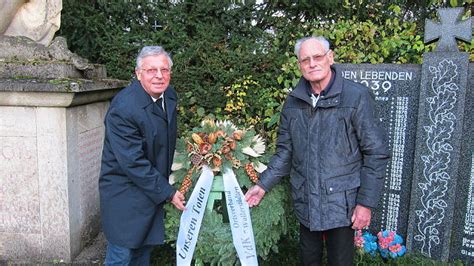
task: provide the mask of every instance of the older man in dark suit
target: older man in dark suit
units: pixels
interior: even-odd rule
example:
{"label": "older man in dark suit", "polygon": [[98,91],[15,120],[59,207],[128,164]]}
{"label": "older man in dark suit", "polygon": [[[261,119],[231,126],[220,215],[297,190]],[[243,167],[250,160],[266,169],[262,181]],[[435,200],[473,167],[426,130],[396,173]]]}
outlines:
{"label": "older man in dark suit", "polygon": [[105,136],[99,185],[102,225],[108,244],[105,265],[148,265],[153,246],[164,243],[164,214],[163,205],[169,201],[180,210],[184,209],[184,196],[170,185],[168,180],[171,170],[176,141],[177,121],[176,114],[177,94],[170,85],[172,61],[168,53],[161,46],[146,46],[140,52],[136,61],[136,72],[137,80],[116,95],[112,101],[105,119]]}

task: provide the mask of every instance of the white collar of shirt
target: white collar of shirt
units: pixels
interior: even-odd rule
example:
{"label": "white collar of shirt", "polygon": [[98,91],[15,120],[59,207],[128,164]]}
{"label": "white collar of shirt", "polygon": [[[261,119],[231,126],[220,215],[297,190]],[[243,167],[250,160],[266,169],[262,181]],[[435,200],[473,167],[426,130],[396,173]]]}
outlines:
{"label": "white collar of shirt", "polygon": [[318,100],[319,102],[320,95],[316,96],[313,94],[311,94],[312,105],[314,109],[314,107],[316,107]]}

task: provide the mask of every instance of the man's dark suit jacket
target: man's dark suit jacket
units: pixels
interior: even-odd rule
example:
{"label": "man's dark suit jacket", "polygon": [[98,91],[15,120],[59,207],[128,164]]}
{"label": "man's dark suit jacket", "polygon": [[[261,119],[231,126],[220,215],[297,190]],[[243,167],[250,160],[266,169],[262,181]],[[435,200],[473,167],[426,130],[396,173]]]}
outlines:
{"label": "man's dark suit jacket", "polygon": [[105,135],[99,184],[101,216],[103,230],[108,241],[119,246],[129,248],[136,248],[146,245],[162,244],[164,239],[164,213],[163,206],[176,190],[168,183],[176,142],[177,121],[176,114],[177,95],[173,88],[169,85],[164,94],[167,116],[157,110],[158,106],[146,92],[137,80],[114,96],[105,118]]}

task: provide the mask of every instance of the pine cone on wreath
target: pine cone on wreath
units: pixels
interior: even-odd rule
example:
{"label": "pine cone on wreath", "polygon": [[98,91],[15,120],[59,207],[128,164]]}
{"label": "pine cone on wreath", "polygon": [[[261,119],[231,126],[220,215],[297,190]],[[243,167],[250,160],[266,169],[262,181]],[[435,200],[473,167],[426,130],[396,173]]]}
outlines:
{"label": "pine cone on wreath", "polygon": [[184,194],[188,191],[192,184],[192,182],[191,178],[194,168],[195,167],[193,167],[189,169],[185,177],[184,178],[180,188],[179,187],[179,192],[183,194]]}
{"label": "pine cone on wreath", "polygon": [[199,163],[200,165],[203,158],[201,155],[194,153],[196,154],[192,154],[190,159],[192,164],[195,166],[199,165]]}
{"label": "pine cone on wreath", "polygon": [[250,163],[249,163],[245,165],[245,170],[250,179],[253,183],[257,183],[259,179],[257,174],[252,164]]}

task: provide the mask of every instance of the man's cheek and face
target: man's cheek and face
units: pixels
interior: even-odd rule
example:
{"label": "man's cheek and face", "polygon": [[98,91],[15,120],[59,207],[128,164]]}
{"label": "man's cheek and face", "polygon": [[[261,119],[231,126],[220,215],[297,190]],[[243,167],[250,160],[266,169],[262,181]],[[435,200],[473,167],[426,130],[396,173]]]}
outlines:
{"label": "man's cheek and face", "polygon": [[136,70],[136,75],[142,86],[148,94],[156,98],[160,97],[160,96],[166,89],[169,85],[171,78],[171,73],[168,61],[166,55],[158,55],[156,56],[148,56],[143,59],[140,68]]}
{"label": "man's cheek and face", "polygon": [[303,43],[300,50],[299,57],[300,59],[299,64],[300,70],[302,74],[305,79],[311,82],[319,82],[325,80],[330,79],[330,75],[331,71],[330,67],[334,62],[333,55],[332,51],[325,49],[322,44],[317,41],[313,40],[308,40]]}
{"label": "man's cheek and face", "polygon": [[324,80],[330,73],[331,72],[330,67],[320,66],[322,67],[308,68],[301,69],[302,74],[305,79],[311,82],[318,82]]}
{"label": "man's cheek and face", "polygon": [[317,82],[321,81],[330,77],[331,71],[331,70],[330,66],[334,63],[332,55],[332,53],[330,53],[326,55],[321,59],[323,61],[316,62],[312,62],[308,65],[304,65],[300,64],[300,69],[302,74],[304,78],[311,82]]}

